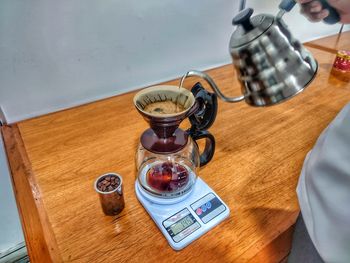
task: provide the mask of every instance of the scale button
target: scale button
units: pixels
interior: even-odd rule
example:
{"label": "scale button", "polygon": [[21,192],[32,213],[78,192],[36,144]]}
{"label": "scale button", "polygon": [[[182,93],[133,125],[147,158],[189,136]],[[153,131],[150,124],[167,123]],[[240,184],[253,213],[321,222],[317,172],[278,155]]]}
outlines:
{"label": "scale button", "polygon": [[210,201],[206,203],[207,210],[208,208],[209,210],[212,206],[212,205]]}
{"label": "scale button", "polygon": [[202,212],[203,212],[201,208],[200,207],[196,209],[196,213],[198,216],[202,214]]}
{"label": "scale button", "polygon": [[205,212],[206,212],[207,208],[207,206],[205,204],[201,206],[202,211]]}

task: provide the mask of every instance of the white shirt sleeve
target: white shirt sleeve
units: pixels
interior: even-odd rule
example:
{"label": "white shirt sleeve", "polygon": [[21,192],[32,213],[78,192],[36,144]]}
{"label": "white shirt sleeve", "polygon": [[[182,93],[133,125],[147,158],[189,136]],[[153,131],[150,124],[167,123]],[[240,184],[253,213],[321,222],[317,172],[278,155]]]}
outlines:
{"label": "white shirt sleeve", "polygon": [[342,109],[342,110],[326,129],[322,133],[318,139],[314,147],[306,156],[297,189],[298,198],[303,218],[309,234],[317,250],[322,258],[325,262],[350,263],[350,103]]}

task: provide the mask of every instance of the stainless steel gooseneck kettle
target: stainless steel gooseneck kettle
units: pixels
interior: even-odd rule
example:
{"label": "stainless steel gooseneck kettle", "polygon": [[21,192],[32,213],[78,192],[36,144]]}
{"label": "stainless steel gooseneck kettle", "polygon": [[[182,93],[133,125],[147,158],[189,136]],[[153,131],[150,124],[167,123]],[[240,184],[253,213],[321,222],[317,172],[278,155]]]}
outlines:
{"label": "stainless steel gooseneck kettle", "polygon": [[[200,77],[207,81],[219,98],[227,102],[238,102],[243,100],[250,105],[255,106],[267,106],[276,104],[294,96],[303,90],[312,81],[316,74],[318,66],[317,62],[298,40],[293,37],[288,28],[282,19],[284,12],[288,11],[294,6],[295,1],[283,1],[280,6],[281,10],[277,16],[262,14],[251,17],[253,13],[253,9],[249,8],[240,12],[234,17],[233,22],[237,27],[231,37],[229,48],[233,63],[237,73],[243,95],[236,97],[227,97],[223,94],[209,75],[203,72],[194,70],[187,72],[183,77],[182,82],[186,77],[196,76]],[[283,5],[284,2],[294,3],[291,5]]]}

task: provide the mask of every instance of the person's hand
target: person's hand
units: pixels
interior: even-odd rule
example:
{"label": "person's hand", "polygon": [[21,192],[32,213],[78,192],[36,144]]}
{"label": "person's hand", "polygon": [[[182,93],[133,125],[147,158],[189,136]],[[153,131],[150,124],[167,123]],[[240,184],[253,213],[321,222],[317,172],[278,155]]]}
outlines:
{"label": "person's hand", "polygon": [[[315,22],[321,21],[329,15],[329,11],[327,9],[323,9],[321,3],[317,0],[297,0],[298,4],[299,2],[301,6],[301,13],[305,15],[310,21]],[[340,15],[341,23],[350,23],[350,0],[327,0],[328,4],[335,8]]]}

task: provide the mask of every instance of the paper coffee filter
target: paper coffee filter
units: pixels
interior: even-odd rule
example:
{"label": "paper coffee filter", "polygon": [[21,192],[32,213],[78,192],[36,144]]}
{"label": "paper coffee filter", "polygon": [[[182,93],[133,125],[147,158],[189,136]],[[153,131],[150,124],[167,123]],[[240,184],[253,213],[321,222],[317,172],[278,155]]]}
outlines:
{"label": "paper coffee filter", "polygon": [[[176,86],[152,86],[154,87],[147,88],[137,93],[134,98],[134,103],[139,110],[144,111],[145,107],[150,104],[157,102],[171,101],[182,106],[184,109],[183,113],[193,106],[195,100],[193,94],[185,88],[180,88]],[[176,115],[180,114],[183,112],[175,113],[173,114]]]}

